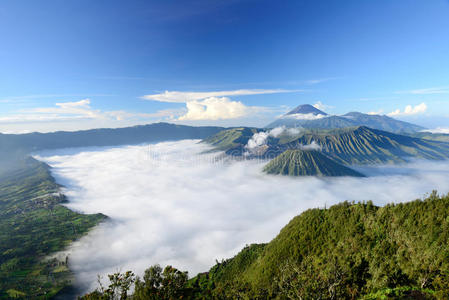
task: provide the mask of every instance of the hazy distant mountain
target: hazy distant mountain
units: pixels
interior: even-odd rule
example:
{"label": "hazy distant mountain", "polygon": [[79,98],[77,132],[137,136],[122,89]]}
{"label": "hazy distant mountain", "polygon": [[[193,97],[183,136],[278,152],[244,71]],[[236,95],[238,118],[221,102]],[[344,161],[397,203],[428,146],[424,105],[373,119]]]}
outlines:
{"label": "hazy distant mountain", "polygon": [[307,105],[301,105],[281,117],[265,127],[269,128],[273,128],[281,126],[290,127],[300,127],[312,129],[330,129],[350,127],[361,126],[365,126],[376,129],[398,133],[413,133],[421,131],[426,128],[414,124],[394,119],[385,115],[374,115],[357,112],[351,112],[341,116],[330,116],[310,105],[306,104]]}
{"label": "hazy distant mountain", "polygon": [[308,104],[304,104],[298,106],[294,109],[290,111],[278,119],[266,126],[268,128],[273,128],[281,126],[292,127],[299,127],[308,121],[318,119],[324,118],[328,114]]}
{"label": "hazy distant mountain", "polygon": [[264,172],[271,174],[277,174],[295,176],[348,176],[363,177],[364,175],[338,163],[319,152],[321,151],[313,150],[287,150],[269,162],[264,168]]}
{"label": "hazy distant mountain", "polygon": [[424,127],[410,123],[394,119],[385,115],[377,115],[365,114],[358,112],[351,112],[341,116],[351,120],[359,125],[381,130],[393,132],[402,133],[416,132],[425,129]]}
{"label": "hazy distant mountain", "polygon": [[142,125],[123,128],[107,128],[68,132],[63,131],[48,133],[10,134],[0,134],[0,156],[9,156],[13,153],[17,153],[19,156],[33,151],[37,151],[45,149],[51,149],[73,147],[102,146],[109,146],[131,144],[136,144],[148,142],[156,142],[172,140],[189,139],[202,139],[214,134],[224,129],[223,127],[217,127],[209,126],[197,127],[171,124],[167,123],[153,123],[155,124]]}
{"label": "hazy distant mountain", "polygon": [[324,116],[327,115],[326,113],[318,109],[311,105],[307,104],[303,104],[298,106],[294,109],[287,113],[286,115],[303,114],[324,115]]}

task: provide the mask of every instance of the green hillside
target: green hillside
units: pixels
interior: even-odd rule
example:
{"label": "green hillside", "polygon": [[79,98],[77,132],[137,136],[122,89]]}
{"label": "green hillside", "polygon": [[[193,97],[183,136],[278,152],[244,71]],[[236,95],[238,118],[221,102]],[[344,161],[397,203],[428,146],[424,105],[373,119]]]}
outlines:
{"label": "green hillside", "polygon": [[326,157],[318,151],[314,150],[313,151],[307,150],[287,150],[272,160],[264,167],[264,172],[271,174],[277,174],[295,176],[350,176],[363,177],[363,175]]}
{"label": "green hillside", "polygon": [[293,218],[272,241],[266,244],[256,244],[248,245],[232,258],[220,261],[207,272],[202,273],[187,281],[187,274],[169,266],[163,270],[158,266],[153,266],[146,270],[144,277],[135,280],[136,293],[128,296],[120,286],[131,287],[134,280],[132,272],[110,275],[111,285],[85,296],[83,299],[114,299],[110,296],[134,299],[366,299],[447,299],[449,292],[449,195],[440,197],[434,191],[426,199],[377,207],[372,202],[356,203],[344,202],[325,209],[310,209]]}
{"label": "green hillside", "polygon": [[59,259],[44,259],[47,255],[62,250],[75,240],[81,237],[91,228],[103,220],[105,216],[100,214],[92,215],[83,215],[70,210],[60,204],[66,201],[64,195],[59,193],[59,187],[51,176],[47,165],[32,158],[26,158],[14,163],[12,167],[3,170],[0,176],[0,299],[9,299],[16,296],[30,298],[47,298],[55,294],[70,283],[72,275],[68,268],[64,257]]}
{"label": "green hillside", "polygon": [[426,199],[382,207],[374,206],[371,202],[355,204],[345,202],[327,209],[311,209],[292,219],[271,242],[265,245],[252,245],[244,249],[235,257],[217,264],[206,274],[199,275],[195,280],[205,286],[210,285],[217,292],[224,287],[245,287],[245,294],[255,298],[257,294],[263,299],[278,296],[296,295],[306,299],[318,298],[325,299],[347,299],[364,297],[368,299],[378,299],[376,295],[392,293],[409,293],[413,290],[424,290],[429,298],[436,297],[443,300],[449,293],[449,196],[439,197],[434,193]]}
{"label": "green hillside", "polygon": [[105,146],[172,140],[204,138],[224,129],[220,127],[197,127],[160,123],[146,125],[112,129],[105,128],[70,132],[64,132],[17,134],[0,134],[0,299],[19,298],[48,298],[56,294],[62,289],[70,285],[72,274],[68,268],[65,258],[47,259],[49,255],[64,249],[72,242],[85,234],[93,227],[106,218],[103,214],[85,215],[74,212],[60,204],[66,201],[65,196],[59,193],[59,187],[51,176],[48,166],[28,156],[33,151],[70,147]]}
{"label": "green hillside", "polygon": [[244,146],[253,135],[255,133],[262,130],[258,129],[245,127],[241,127],[239,128],[225,129],[203,140],[204,143],[207,143],[213,146],[215,150],[224,151],[230,150],[237,147],[238,148]]}

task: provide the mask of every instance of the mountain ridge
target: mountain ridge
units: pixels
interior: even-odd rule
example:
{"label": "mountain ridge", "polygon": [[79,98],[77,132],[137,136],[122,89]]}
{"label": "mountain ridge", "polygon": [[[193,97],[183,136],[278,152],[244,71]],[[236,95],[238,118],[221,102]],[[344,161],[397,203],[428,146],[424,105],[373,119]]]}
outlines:
{"label": "mountain ridge", "polygon": [[[299,106],[266,126],[264,128],[273,128],[281,126],[290,127],[300,127],[310,129],[332,129],[348,127],[365,126],[375,129],[383,130],[398,133],[414,133],[425,129],[424,127],[404,121],[397,120],[386,115],[366,114],[359,112],[349,112],[343,115],[329,115],[308,104],[304,104]],[[303,106],[309,108],[311,107],[321,113],[311,113],[316,117],[312,117],[301,119],[290,118],[289,115],[298,108]]]}
{"label": "mountain ridge", "polygon": [[[363,126],[325,130],[300,130],[296,135],[292,135],[287,132],[275,137],[269,136],[266,140],[266,147],[257,157],[272,159],[289,149],[299,149],[314,142],[320,147],[323,154],[343,165],[386,164],[403,163],[413,158],[420,158],[434,160],[449,159],[449,142],[436,141],[392,133]],[[214,146],[214,141],[218,141],[220,136],[226,136],[230,139],[222,140],[218,150],[223,151],[230,156],[243,156],[247,151],[246,145],[251,137],[250,132],[256,133],[261,131],[253,128],[244,135],[241,133],[242,129],[226,129],[204,140]]]}
{"label": "mountain ridge", "polygon": [[354,170],[340,164],[322,154],[317,150],[302,150],[299,149],[295,150],[287,150],[272,160],[262,170],[268,174],[276,174],[294,176],[330,176],[334,177],[339,176],[343,176],[364,177],[364,175]]}

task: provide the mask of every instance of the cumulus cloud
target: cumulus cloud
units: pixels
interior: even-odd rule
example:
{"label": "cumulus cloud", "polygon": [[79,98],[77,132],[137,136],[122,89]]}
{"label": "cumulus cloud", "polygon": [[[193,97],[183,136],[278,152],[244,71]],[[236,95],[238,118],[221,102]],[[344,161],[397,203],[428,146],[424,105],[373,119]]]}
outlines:
{"label": "cumulus cloud", "polygon": [[171,91],[166,91],[162,93],[146,95],[142,96],[143,99],[164,102],[184,103],[213,97],[238,96],[250,95],[269,94],[282,93],[297,92],[298,90],[271,89],[270,89],[242,89],[238,90],[219,91],[209,92],[193,92]]}
{"label": "cumulus cloud", "polygon": [[314,150],[321,151],[321,146],[319,145],[314,141],[312,141],[311,144],[306,145],[302,145],[301,144],[300,149],[308,151]]}
{"label": "cumulus cloud", "polygon": [[402,112],[400,109],[398,109],[388,114],[388,116],[404,116],[420,114],[424,113],[427,111],[427,107],[426,103],[422,103],[415,106],[409,105],[408,104]]}
{"label": "cumulus cloud", "polygon": [[217,259],[232,257],[246,244],[256,242],[268,242],[296,215],[309,208],[328,206],[346,200],[373,200],[375,204],[382,205],[387,203],[409,201],[420,197],[434,189],[444,193],[449,192],[449,164],[445,162],[419,163],[398,167],[363,168],[362,173],[377,175],[366,178],[324,178],[309,177],[299,178],[265,175],[261,171],[266,162],[256,161],[216,161],[220,154],[198,154],[210,148],[193,140],[163,143],[147,146],[129,146],[113,148],[98,148],[59,150],[39,154],[41,159],[50,164],[57,182],[64,185],[69,208],[86,213],[103,213],[111,217],[108,221],[75,243],[68,249],[71,267],[74,271],[79,285],[87,289],[95,288],[97,274],[104,275],[119,270],[133,270],[141,276],[144,269],[153,264],[171,264],[188,272],[193,276],[210,268]]}
{"label": "cumulus cloud", "polygon": [[245,116],[256,109],[253,107],[249,107],[245,105],[239,101],[233,101],[226,97],[216,98],[218,97],[212,97],[202,100],[190,101],[186,103],[187,113],[179,117],[179,120],[209,120],[232,119],[239,118]]}
{"label": "cumulus cloud", "polygon": [[208,92],[194,92],[166,91],[163,93],[147,95],[141,97],[142,99],[162,102],[181,103],[185,103],[187,112],[179,117],[178,120],[185,121],[210,120],[223,120],[240,118],[268,109],[262,107],[248,106],[239,101],[232,100],[227,96],[237,96],[280,93],[294,92],[298,90],[269,89],[243,89],[239,90],[220,91]]}
{"label": "cumulus cloud", "polygon": [[283,134],[294,136],[299,134],[301,130],[298,128],[287,128],[284,126],[281,126],[274,128],[269,131],[263,131],[255,133],[253,135],[250,140],[249,139],[246,146],[245,144],[245,148],[249,150],[251,152],[262,146],[266,145],[268,137],[278,137]]}

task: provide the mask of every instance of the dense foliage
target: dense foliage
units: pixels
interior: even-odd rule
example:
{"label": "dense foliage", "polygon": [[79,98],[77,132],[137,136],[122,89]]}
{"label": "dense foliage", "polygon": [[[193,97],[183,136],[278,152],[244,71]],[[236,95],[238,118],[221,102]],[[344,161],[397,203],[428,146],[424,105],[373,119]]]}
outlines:
{"label": "dense foliage", "polygon": [[104,218],[102,214],[92,215],[81,215],[59,204],[65,201],[65,197],[59,193],[59,188],[49,173],[48,166],[31,158],[27,158],[15,162],[13,167],[3,171],[0,176],[0,299],[7,298],[46,298],[57,293],[60,289],[68,285],[71,279],[71,273],[67,267],[67,257],[54,258],[46,257],[50,254],[62,250],[74,240],[80,237]]}
{"label": "dense foliage", "polygon": [[[369,202],[365,203],[351,203],[345,202],[326,209],[311,209],[292,219],[270,243],[266,244],[247,246],[233,258],[219,262],[207,273],[203,273],[188,281],[184,277],[163,283],[169,275],[161,275],[161,269],[146,272],[143,281],[137,279],[135,295],[125,296],[132,299],[194,299],[428,299],[447,299],[449,292],[449,195],[440,197],[434,192],[425,199],[407,203],[395,204],[378,207]],[[109,299],[100,291],[96,291],[85,299]],[[172,272],[186,274],[168,266]],[[139,293],[143,290],[147,291],[144,298]]]}

